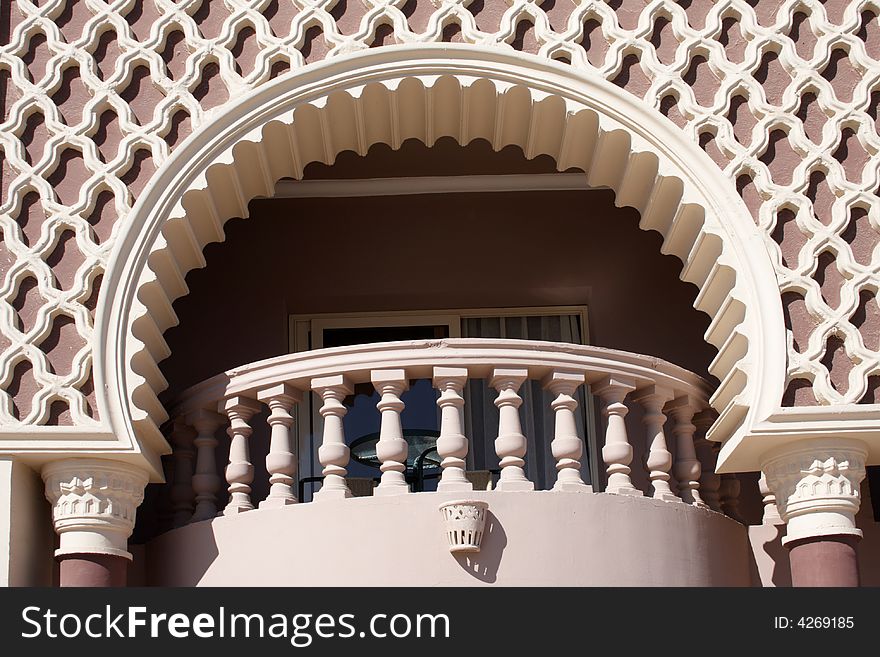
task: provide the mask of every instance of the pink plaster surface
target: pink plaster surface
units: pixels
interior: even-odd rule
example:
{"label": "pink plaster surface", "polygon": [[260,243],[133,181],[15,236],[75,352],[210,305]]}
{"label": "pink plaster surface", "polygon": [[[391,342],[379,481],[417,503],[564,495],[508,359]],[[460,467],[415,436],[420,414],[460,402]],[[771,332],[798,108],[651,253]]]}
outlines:
{"label": "pink plaster surface", "polygon": [[[658,356],[705,376],[715,350],[701,340],[710,318],[692,308],[696,288],[679,280],[680,261],[659,254],[659,235],[637,229],[638,213],[614,206],[611,191],[550,193],[471,194],[323,199],[278,199],[252,202],[248,220],[233,220],[225,226],[229,239],[206,249],[208,266],[187,276],[191,293],[174,304],[181,324],[166,333],[172,356],[160,365],[171,386],[166,394],[169,400],[185,388],[222,370],[288,352],[287,315],[338,312],[369,312],[562,305],[588,305],[590,343]],[[554,167],[549,158],[527,161],[518,148],[509,147],[496,155],[484,141],[463,148],[443,139],[432,151],[412,141],[399,152],[376,146],[366,158],[344,153],[334,166],[317,164],[309,168],[308,177],[333,179],[430,175],[541,172]],[[231,287],[249,290],[249,306],[260,311],[228,314],[224,294]],[[497,265],[502,262],[522,263],[498,277]],[[332,254],[305,246],[334,243]],[[265,280],[286,281],[282,289],[264,285]],[[350,239],[333,239],[341,229]],[[193,357],[198,353],[212,353],[212,358]],[[322,272],[317,283],[311,272]]]}
{"label": "pink plaster surface", "polygon": [[583,493],[507,493],[480,491],[467,496],[489,502],[487,524],[480,552],[465,557],[450,554],[438,505],[462,494],[423,493],[389,497],[364,497],[268,509],[196,523],[166,533],[145,546],[146,584],[160,586],[467,586],[752,586],[747,528],[720,514],[679,503],[612,495]]}

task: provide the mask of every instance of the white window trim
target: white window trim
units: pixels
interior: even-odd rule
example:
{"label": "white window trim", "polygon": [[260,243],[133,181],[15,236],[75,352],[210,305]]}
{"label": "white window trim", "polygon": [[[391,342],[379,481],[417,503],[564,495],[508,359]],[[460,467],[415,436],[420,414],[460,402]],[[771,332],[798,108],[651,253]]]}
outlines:
{"label": "white window trim", "polygon": [[[461,337],[461,320],[476,317],[500,317],[570,315],[579,315],[581,322],[582,344],[590,344],[588,316],[587,306],[583,305],[573,306],[538,306],[493,308],[489,307],[448,309],[429,311],[397,311],[378,313],[370,312],[306,314],[289,315],[289,354],[323,347],[322,331],[329,328],[343,328],[413,326],[428,326],[445,325],[449,327],[449,337]],[[322,336],[317,340],[313,340],[313,346],[309,347],[309,331]]]}

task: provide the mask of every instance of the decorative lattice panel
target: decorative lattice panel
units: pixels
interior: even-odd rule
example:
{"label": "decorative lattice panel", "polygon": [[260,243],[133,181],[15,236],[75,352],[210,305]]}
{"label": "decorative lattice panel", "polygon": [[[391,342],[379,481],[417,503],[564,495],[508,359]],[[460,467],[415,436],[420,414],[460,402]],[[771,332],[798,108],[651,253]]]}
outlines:
{"label": "decorative lattice panel", "polygon": [[878,107],[880,103],[880,6],[875,2],[655,0],[227,0],[47,0],[15,0],[0,50],[4,117],[0,132],[2,180],[0,195],[0,424],[95,424],[89,343],[98,292],[113,240],[141,190],[173,149],[220,107],[268,80],[314,61],[371,47],[416,42],[454,41],[518,49],[596,71],[665,114],[698,142],[735,184],[764,234],[776,271],[789,329],[789,382],[784,405],[880,403],[880,251]]}

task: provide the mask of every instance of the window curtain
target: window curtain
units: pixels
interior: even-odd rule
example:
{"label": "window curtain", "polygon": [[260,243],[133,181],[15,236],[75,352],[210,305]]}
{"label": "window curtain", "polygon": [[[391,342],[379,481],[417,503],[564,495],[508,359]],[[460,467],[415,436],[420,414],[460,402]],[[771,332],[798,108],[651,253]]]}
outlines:
{"label": "window curtain", "polygon": [[[523,431],[528,443],[525,472],[537,489],[550,489],[556,481],[555,463],[550,450],[554,429],[554,413],[550,406],[555,396],[542,388],[540,381],[526,380],[518,393],[524,400],[519,412]],[[548,316],[467,318],[462,321],[462,337],[524,339],[583,344],[579,315],[549,315]],[[499,467],[493,443],[498,434],[498,412],[493,403],[498,393],[483,380],[470,380],[464,390],[466,433],[472,441],[468,456],[468,469],[477,470],[495,469]],[[578,402],[576,420],[579,435],[585,439],[586,398],[583,385],[575,396]],[[586,483],[591,483],[589,460],[590,449],[586,447],[581,462],[581,476]]]}

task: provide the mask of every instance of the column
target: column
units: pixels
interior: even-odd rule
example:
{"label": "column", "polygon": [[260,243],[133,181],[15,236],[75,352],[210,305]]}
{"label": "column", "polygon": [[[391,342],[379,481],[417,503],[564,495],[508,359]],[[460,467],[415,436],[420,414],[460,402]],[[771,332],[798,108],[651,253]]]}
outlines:
{"label": "column", "polygon": [[60,586],[124,586],[126,582],[127,564],[133,558],[127,549],[127,543],[134,526],[136,509],[143,500],[143,492],[148,480],[147,472],[138,467],[124,462],[99,459],[72,458],[49,463],[42,470],[46,496],[53,508],[54,527],[60,542],[55,554],[60,563]]}
{"label": "column", "polygon": [[224,515],[233,515],[255,509],[250,497],[254,469],[250,460],[248,440],[253,430],[248,423],[251,417],[260,410],[260,404],[253,399],[237,396],[220,402],[220,409],[225,412],[230,422],[227,432],[231,440],[229,458],[225,472],[230,498],[224,510]]}
{"label": "column", "polygon": [[408,443],[404,440],[400,416],[405,406],[399,396],[409,387],[404,369],[371,370],[371,380],[376,391],[381,397],[377,407],[381,414],[380,436],[376,448],[377,459],[381,462],[380,470],[382,474],[379,484],[374,490],[374,495],[394,495],[410,493],[405,477],[406,465],[409,452]]}
{"label": "column", "polygon": [[662,410],[666,403],[673,399],[674,395],[673,390],[660,386],[652,385],[638,391],[632,398],[641,404],[644,410],[643,421],[646,427],[647,454],[646,465],[653,491],[653,498],[668,501],[681,501],[672,491],[669,482],[673,458],[671,453],[668,449],[664,428],[667,417]]}
{"label": "column", "polygon": [[499,458],[501,469],[497,490],[508,491],[526,491],[534,490],[534,483],[529,481],[524,472],[524,459],[527,449],[527,441],[522,432],[519,409],[523,401],[517,392],[528,375],[527,369],[513,369],[495,368],[488,384],[497,390],[498,395],[494,403],[499,410],[499,434],[495,441],[496,454]]}
{"label": "column", "polygon": [[574,411],[578,405],[574,395],[579,387],[585,383],[585,375],[581,372],[554,370],[544,379],[543,386],[557,397],[551,402],[551,407],[555,414],[555,426],[554,437],[551,443],[551,453],[556,461],[557,479],[553,487],[554,491],[591,492],[592,488],[585,483],[580,474],[581,462],[584,446],[582,438],[578,435]]}
{"label": "column", "polygon": [[173,513],[172,520],[172,526],[176,528],[186,525],[190,520],[194,512],[195,494],[193,487],[194,438],[197,433],[181,418],[176,418],[173,423],[170,438],[173,450],[173,481],[171,491],[171,500]]}
{"label": "column", "polygon": [[211,519],[217,516],[218,509],[216,496],[221,486],[221,479],[217,471],[216,456],[215,452],[217,444],[215,434],[222,421],[222,416],[217,413],[205,410],[199,410],[187,416],[187,422],[194,427],[197,433],[194,444],[197,451],[195,473],[191,480],[195,494],[195,509],[190,522],[195,522]]}
{"label": "column", "polygon": [[350,457],[350,451],[345,441],[343,419],[347,412],[342,400],[353,392],[353,386],[342,374],[312,379],[311,388],[324,400],[320,412],[324,422],[322,442],[318,450],[319,460],[323,467],[322,473],[324,478],[321,488],[312,498],[316,501],[323,501],[348,498],[353,496],[346,483],[347,467]]}
{"label": "column", "polygon": [[472,483],[465,476],[466,458],[469,446],[468,440],[463,433],[463,409],[465,402],[462,391],[468,377],[467,368],[433,367],[433,384],[441,393],[437,401],[441,413],[440,432],[437,442],[437,452],[441,459],[442,475],[437,487],[437,491],[469,491],[473,489]]}
{"label": "column", "polygon": [[636,388],[634,381],[626,377],[609,376],[592,385],[591,390],[600,397],[604,406],[603,412],[607,421],[606,426],[605,443],[602,450],[603,461],[606,465],[607,481],[606,493],[642,496],[642,492],[634,487],[630,478],[631,469],[629,466],[633,457],[633,450],[628,440],[625,418],[629,409],[623,402],[626,396]]}
{"label": "column", "polygon": [[673,470],[678,482],[680,498],[686,503],[703,508],[708,508],[707,504],[703,501],[699,491],[702,469],[696,454],[694,443],[694,434],[697,427],[691,422],[697,409],[697,403],[692,397],[685,395],[675,399],[667,405],[667,412],[674,422],[672,430],[676,441],[676,459]]}
{"label": "column", "polygon": [[856,544],[863,534],[856,526],[855,518],[860,506],[860,483],[864,478],[868,447],[859,440],[835,437],[802,439],[777,448],[764,456],[761,469],[765,474],[768,486],[775,495],[779,513],[788,526],[783,543],[789,550],[793,586],[859,586],[859,577]]}
{"label": "column", "polygon": [[270,490],[267,498],[260,503],[260,508],[273,508],[298,503],[294,490],[297,462],[292,443],[290,429],[293,423],[291,412],[294,405],[302,400],[302,393],[287,384],[279,384],[257,392],[257,399],[267,405],[271,412],[267,421],[271,429],[270,446],[266,461],[266,467],[269,474]]}

